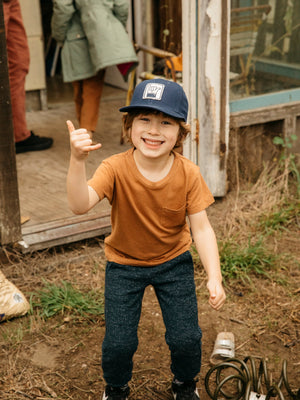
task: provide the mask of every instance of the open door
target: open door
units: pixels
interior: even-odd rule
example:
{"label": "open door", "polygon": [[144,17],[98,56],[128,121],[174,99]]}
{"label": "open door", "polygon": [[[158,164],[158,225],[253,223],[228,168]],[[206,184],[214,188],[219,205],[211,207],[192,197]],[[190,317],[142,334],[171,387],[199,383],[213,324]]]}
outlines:
{"label": "open door", "polygon": [[[183,86],[190,100],[189,122],[192,126],[192,134],[184,147],[184,154],[198,165],[208,185],[214,196],[224,196],[226,192],[226,160],[227,156],[229,119],[228,100],[228,64],[229,0],[222,0],[221,5],[219,0],[192,0],[182,2],[182,39],[183,61]],[[11,122],[6,91],[4,96],[0,96],[1,105],[0,114],[0,165],[0,244],[12,243],[20,240],[20,213],[14,147]],[[36,250],[107,233],[110,228],[109,212],[104,215],[98,215],[96,219],[94,215],[77,217],[70,216],[39,224],[22,227],[21,237],[23,244],[24,252]],[[133,0],[134,37],[137,42],[151,45],[153,23],[157,22],[156,14],[151,13],[150,2],[140,2],[140,0]],[[0,89],[8,85],[7,68],[7,63],[1,62],[0,67],[1,75],[0,79],[4,84]],[[5,41],[3,25],[3,15],[1,15],[1,49],[0,57],[3,62]],[[141,60],[140,67],[147,64],[147,59],[140,54]],[[148,19],[145,25],[143,18],[144,14]],[[2,0],[0,0],[0,7],[2,12]],[[175,4],[170,0],[170,5]]]}
{"label": "open door", "polygon": [[182,37],[183,59],[183,85],[190,101],[190,108],[189,121],[192,127],[192,134],[184,147],[184,154],[199,166],[203,177],[215,197],[224,196],[226,192],[226,161],[228,150],[229,122],[229,109],[228,104],[229,82],[228,78],[229,64],[229,16],[230,0],[204,0],[192,0],[188,2],[182,1]]}

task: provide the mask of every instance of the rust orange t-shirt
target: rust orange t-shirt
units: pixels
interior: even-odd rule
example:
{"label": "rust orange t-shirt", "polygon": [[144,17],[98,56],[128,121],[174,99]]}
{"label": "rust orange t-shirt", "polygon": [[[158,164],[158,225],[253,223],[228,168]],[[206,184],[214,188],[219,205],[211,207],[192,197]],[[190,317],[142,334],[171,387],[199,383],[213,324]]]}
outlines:
{"label": "rust orange t-shirt", "polygon": [[145,178],[139,171],[134,160],[133,154],[134,148],[125,152],[114,155],[103,161],[97,169],[88,183],[97,193],[101,201],[105,196],[112,206],[111,213],[112,232],[105,240],[105,255],[108,260],[121,264],[139,266],[154,266],[170,260],[188,250],[191,244],[191,237],[189,227],[186,220],[186,216],[203,210],[213,203],[214,199],[200,173],[198,166],[180,154],[174,152],[174,162],[167,176],[157,182],[152,182]]}

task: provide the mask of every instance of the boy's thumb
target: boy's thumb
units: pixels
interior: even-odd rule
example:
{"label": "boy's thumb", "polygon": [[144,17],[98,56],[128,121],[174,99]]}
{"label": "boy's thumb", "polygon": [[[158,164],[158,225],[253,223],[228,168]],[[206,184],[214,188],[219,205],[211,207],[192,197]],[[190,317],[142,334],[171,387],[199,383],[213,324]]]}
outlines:
{"label": "boy's thumb", "polygon": [[68,120],[66,121],[69,132],[70,133],[72,133],[75,129],[75,128],[73,124],[70,120]]}

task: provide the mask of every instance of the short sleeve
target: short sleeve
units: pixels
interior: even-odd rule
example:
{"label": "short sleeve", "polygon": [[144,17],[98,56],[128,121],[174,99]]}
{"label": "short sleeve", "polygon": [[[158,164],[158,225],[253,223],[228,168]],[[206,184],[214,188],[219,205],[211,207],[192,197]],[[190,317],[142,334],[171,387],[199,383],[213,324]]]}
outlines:
{"label": "short sleeve", "polygon": [[104,160],[96,170],[92,178],[88,181],[88,185],[96,191],[98,195],[100,200],[106,197],[111,204],[113,198],[114,188],[115,176],[113,168],[109,161]]}
{"label": "short sleeve", "polygon": [[188,215],[197,213],[205,209],[209,206],[214,202],[214,198],[207,185],[200,172],[199,167],[194,166],[189,173],[188,185],[187,192],[187,213]]}

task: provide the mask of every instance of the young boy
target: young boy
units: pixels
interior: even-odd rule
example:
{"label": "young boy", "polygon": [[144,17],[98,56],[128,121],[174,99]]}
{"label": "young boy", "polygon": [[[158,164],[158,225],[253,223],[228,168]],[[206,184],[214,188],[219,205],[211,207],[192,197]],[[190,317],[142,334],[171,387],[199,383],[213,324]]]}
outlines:
{"label": "young boy", "polygon": [[123,129],[134,147],[123,153],[112,156],[102,162],[91,179],[86,182],[85,161],[89,153],[100,148],[101,144],[93,144],[85,129],[75,130],[71,122],[67,122],[70,134],[71,154],[67,183],[68,199],[71,210],[77,214],[84,214],[105,197],[110,201],[112,230],[111,235],[105,239],[105,252],[107,259],[105,286],[105,309],[106,331],[102,349],[102,366],[106,385],[103,400],[128,399],[129,391],[128,383],[132,375],[132,358],[138,346],[137,330],[140,316],[144,290],[149,285],[153,286],[161,308],[166,330],[166,341],[171,351],[171,370],[173,374],[172,390],[175,400],[200,400],[194,379],[199,372],[201,364],[201,330],[198,324],[197,301],[195,291],[193,262],[189,251],[191,244],[190,228],[198,252],[208,277],[209,303],[216,311],[222,306],[225,300],[216,239],[205,210],[214,201],[196,165],[173,150],[190,133],[187,123],[188,103],[185,93],[179,84],[162,79],[142,81],[135,89],[130,106],[120,108],[121,112],[128,112],[123,117]]}

